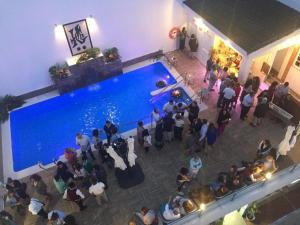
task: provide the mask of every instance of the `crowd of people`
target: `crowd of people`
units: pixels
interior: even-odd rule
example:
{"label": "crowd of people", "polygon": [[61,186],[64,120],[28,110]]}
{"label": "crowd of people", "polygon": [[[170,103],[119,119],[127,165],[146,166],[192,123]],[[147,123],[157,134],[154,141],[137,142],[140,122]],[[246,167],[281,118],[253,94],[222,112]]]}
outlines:
{"label": "crowd of people", "polygon": [[[217,80],[220,79],[221,83],[218,92],[219,96],[216,104],[219,110],[215,123],[199,117],[200,108],[197,102],[193,101],[189,104],[171,99],[163,106],[162,112],[156,107],[151,114],[151,126],[146,128],[142,120],[137,122],[137,142],[144,150],[146,154],[155,149],[159,151],[163,149],[165,145],[173,141],[184,142],[186,155],[192,155],[187,166],[180,169],[176,178],[177,188],[177,195],[161,206],[159,213],[146,207],[142,207],[140,212],[134,214],[146,225],[153,225],[160,224],[160,218],[167,221],[175,220],[195,210],[197,206],[191,197],[186,199],[184,191],[191,181],[197,178],[198,173],[204,165],[198,153],[201,153],[201,157],[206,157],[213,152],[214,146],[217,140],[225,131],[226,126],[230,123],[232,110],[235,109],[239,99],[241,104],[240,119],[245,120],[248,116],[250,108],[254,106],[255,97],[258,92],[260,82],[258,77],[250,78],[242,88],[234,74],[228,74],[228,67],[222,68],[210,57],[207,62],[204,82],[208,81],[208,91],[215,91]],[[108,187],[107,176],[104,164],[109,168],[114,168],[114,159],[107,153],[108,146],[117,146],[119,140],[123,140],[118,131],[117,126],[110,121],[106,121],[103,129],[93,129],[90,139],[87,134],[77,133],[75,139],[76,144],[80,147],[81,157],[78,158],[77,150],[70,148],[66,148],[64,153],[66,162],[58,161],[56,172],[53,176],[53,183],[62,198],[77,205],[81,211],[88,208],[84,201],[88,195],[94,197],[99,206],[110,201],[105,191]],[[27,184],[8,178],[5,188],[7,189],[6,200],[6,206],[22,214],[27,210],[32,214],[47,220],[52,224],[76,225],[76,221],[73,216],[56,209],[49,210],[47,206],[52,198],[47,186],[39,174],[33,174],[30,178],[30,184],[35,193],[31,195],[27,194]],[[231,192],[254,182],[265,179],[267,173],[272,173],[278,169],[275,163],[276,153],[269,140],[263,140],[259,145],[256,158],[250,162],[243,161],[240,165],[232,165],[228,171],[218,173],[217,180],[204,186],[214,196],[210,199],[220,198]],[[253,119],[250,123],[253,127],[259,126],[269,109],[268,103],[272,101],[276,104],[283,104],[288,95],[288,83],[280,84],[273,82],[268,90],[262,91],[257,97],[257,103],[254,110]],[[9,220],[13,221],[11,215],[3,210],[2,214]],[[106,134],[107,142],[103,142],[100,137],[101,131]],[[97,164],[97,158],[93,149],[97,151],[101,164]],[[116,151],[121,156],[128,152]],[[186,34],[181,38],[185,41]],[[137,224],[134,220],[130,224]],[[195,38],[192,34],[191,39]]]}

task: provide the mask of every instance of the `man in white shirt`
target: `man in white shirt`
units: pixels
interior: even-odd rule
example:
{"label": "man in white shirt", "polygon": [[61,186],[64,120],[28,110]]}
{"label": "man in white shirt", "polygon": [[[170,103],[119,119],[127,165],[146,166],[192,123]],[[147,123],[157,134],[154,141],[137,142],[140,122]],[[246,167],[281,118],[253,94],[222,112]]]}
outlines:
{"label": "man in white shirt", "polygon": [[203,119],[202,123],[203,121],[200,131],[200,137],[199,141],[201,146],[202,147],[206,146],[204,145],[207,132],[209,124],[209,123],[206,119]]}
{"label": "man in white shirt", "polygon": [[79,145],[83,156],[86,156],[86,152],[88,152],[93,160],[95,160],[95,158],[92,152],[91,146],[90,144],[90,140],[88,136],[80,133],[77,133],[76,136],[76,144]]}
{"label": "man in white shirt", "polygon": [[157,123],[161,118],[159,110],[156,108],[152,111],[151,116],[151,122],[152,128],[155,128]]}
{"label": "man in white shirt", "polygon": [[37,199],[33,198],[31,198],[30,203],[28,207],[29,212],[30,212],[34,215],[38,215],[46,219],[48,218],[48,214],[45,212],[43,208],[44,204]]}
{"label": "man in white shirt", "polygon": [[176,104],[175,111],[176,113],[180,113],[183,117],[184,115],[184,113],[187,107],[187,106],[184,102],[180,102]]}
{"label": "man in white shirt", "polygon": [[65,213],[61,211],[57,210],[53,210],[48,213],[48,219],[51,223],[53,225],[61,225],[65,224],[64,220],[65,216]]}
{"label": "man in white shirt", "polygon": [[171,99],[172,100],[168,100],[170,101],[166,103],[163,107],[164,112],[167,114],[171,112],[172,114],[174,111],[174,107],[175,105],[173,100]]}
{"label": "man in white shirt", "polygon": [[241,106],[241,111],[240,118],[241,120],[245,120],[250,109],[253,104],[254,98],[254,93],[252,92],[248,94],[243,98],[243,100]]}
{"label": "man in white shirt", "polygon": [[108,198],[104,190],[105,186],[102,182],[97,182],[97,180],[94,176],[93,178],[92,176],[91,181],[92,184],[89,189],[89,193],[94,196],[95,196],[96,201],[98,205],[101,205],[101,201],[102,199],[106,202],[108,202]]}
{"label": "man in white shirt", "polygon": [[226,87],[223,91],[223,108],[228,109],[228,108],[230,104],[233,100],[236,95],[235,91],[233,90],[232,86],[230,86]]}

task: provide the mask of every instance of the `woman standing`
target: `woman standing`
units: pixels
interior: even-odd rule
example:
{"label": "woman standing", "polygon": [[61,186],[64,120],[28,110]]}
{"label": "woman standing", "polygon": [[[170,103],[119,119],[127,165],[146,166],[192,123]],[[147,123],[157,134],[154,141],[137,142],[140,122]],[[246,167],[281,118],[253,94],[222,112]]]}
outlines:
{"label": "woman standing", "polygon": [[[208,129],[206,134],[206,138],[208,147],[210,147],[212,149],[215,142],[216,142],[217,136],[218,133],[216,128],[213,123],[210,123],[208,127]],[[208,155],[207,151],[205,148],[205,152],[204,152],[206,156]]]}
{"label": "woman standing", "polygon": [[223,108],[219,113],[217,121],[218,127],[218,133],[219,135],[223,134],[223,133],[225,129],[225,128],[231,119],[231,116],[227,109]]}
{"label": "woman standing", "polygon": [[143,145],[143,141],[144,143],[143,137],[143,133],[145,129],[144,129],[143,125],[143,121],[138,121],[137,130],[137,136],[138,142],[142,147]]}
{"label": "woman standing", "polygon": [[187,32],[185,27],[183,27],[179,35],[179,50],[183,51],[185,47],[185,43],[187,35]]}

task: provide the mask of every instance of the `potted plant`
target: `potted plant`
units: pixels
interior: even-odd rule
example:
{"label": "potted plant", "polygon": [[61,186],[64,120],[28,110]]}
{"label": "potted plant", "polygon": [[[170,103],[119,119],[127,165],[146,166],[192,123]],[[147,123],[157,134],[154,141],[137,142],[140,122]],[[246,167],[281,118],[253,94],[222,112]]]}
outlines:
{"label": "potted plant", "polygon": [[63,79],[69,76],[70,72],[69,71],[68,66],[66,62],[62,62],[64,63],[57,63],[54,65],[53,65],[49,68],[49,72],[51,76],[51,78],[54,82],[58,79]]}
{"label": "potted plant", "polygon": [[7,120],[9,115],[9,111],[13,110],[14,109],[22,106],[25,102],[22,98],[15,96],[10,95],[6,95],[6,96],[0,98],[0,119],[2,123],[6,121]]}
{"label": "potted plant", "polygon": [[86,61],[90,59],[93,59],[98,57],[100,53],[100,49],[98,48],[89,48],[91,49],[87,49],[84,53],[83,52],[77,61],[76,64],[79,64]]}
{"label": "potted plant", "polygon": [[116,60],[120,59],[120,56],[117,48],[115,47],[107,49],[104,52],[105,61],[108,62],[112,62]]}
{"label": "potted plant", "polygon": [[258,208],[256,204],[257,203],[254,203],[249,206],[247,208],[244,213],[245,218],[249,221],[254,221],[256,218],[256,214],[260,213],[259,212]]}

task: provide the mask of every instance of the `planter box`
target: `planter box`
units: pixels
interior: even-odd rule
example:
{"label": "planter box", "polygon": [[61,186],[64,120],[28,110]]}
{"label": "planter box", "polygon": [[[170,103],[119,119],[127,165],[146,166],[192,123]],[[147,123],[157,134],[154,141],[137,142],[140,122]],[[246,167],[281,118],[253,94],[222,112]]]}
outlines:
{"label": "planter box", "polygon": [[111,77],[119,74],[123,73],[121,60],[117,60],[109,63],[105,63],[103,56],[98,58],[92,59],[82,63],[69,66],[69,69],[72,75],[64,79],[56,80],[55,82],[56,86],[61,94],[72,91],[75,89],[89,85]]}

